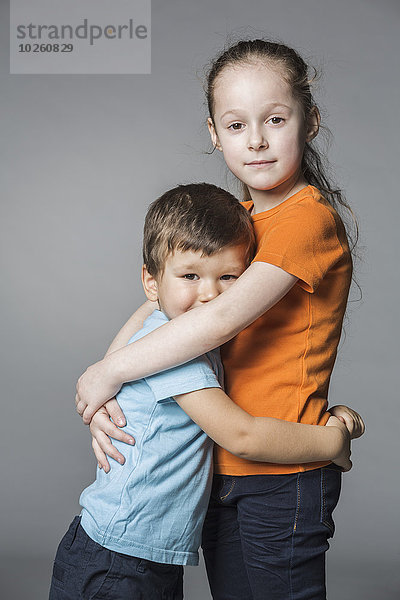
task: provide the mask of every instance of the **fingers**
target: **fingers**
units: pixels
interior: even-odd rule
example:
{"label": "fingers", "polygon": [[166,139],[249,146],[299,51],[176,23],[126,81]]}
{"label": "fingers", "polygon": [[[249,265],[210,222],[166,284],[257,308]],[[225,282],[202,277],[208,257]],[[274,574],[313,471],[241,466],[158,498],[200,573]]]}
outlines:
{"label": "fingers", "polygon": [[345,458],[342,457],[332,462],[335,464],[341,468],[343,472],[347,472],[351,470],[353,465],[353,464],[349,457]]}
{"label": "fingers", "polygon": [[91,423],[90,428],[92,435],[97,435],[98,432],[101,431],[111,438],[116,439],[120,441],[131,445],[135,445],[135,439],[124,431],[117,427],[109,418],[107,413],[104,409],[97,412],[94,416]]}
{"label": "fingers", "polygon": [[95,409],[91,408],[88,406],[86,406],[83,411],[82,414],[80,413],[82,417],[84,424],[89,425],[95,412]]}
{"label": "fingers", "polygon": [[112,421],[120,427],[126,426],[126,420],[124,414],[121,409],[116,399],[114,397],[104,405]]}
{"label": "fingers", "polygon": [[351,434],[352,439],[355,439],[360,437],[364,434],[365,430],[365,424],[362,418],[359,414],[355,413],[353,430]]}
{"label": "fingers", "polygon": [[356,433],[352,436],[355,438],[361,437],[364,434],[365,430],[365,424],[361,416],[359,415],[357,415],[357,426],[355,432]]}
{"label": "fingers", "polygon": [[82,416],[87,405],[81,400],[80,399],[78,394],[76,394],[75,401],[76,406],[76,410],[80,416]]}
{"label": "fingers", "polygon": [[103,452],[95,438],[92,438],[92,447],[98,463],[99,468],[104,470],[105,473],[108,473],[110,470],[110,466],[105,453]]}
{"label": "fingers", "polygon": [[351,470],[353,465],[352,461],[349,459],[343,467],[342,465],[342,468],[343,472],[347,472]]}
{"label": "fingers", "polygon": [[[110,439],[105,433],[101,431],[97,431],[93,436],[99,447],[100,451],[101,451],[108,456],[112,458],[122,465],[125,463],[125,459],[123,455],[118,451],[112,443]],[[102,457],[102,465],[105,458]]]}
{"label": "fingers", "polygon": [[353,418],[346,418],[345,416],[344,421],[346,426],[349,432],[351,438],[352,438],[354,433],[355,427],[355,422]]}
{"label": "fingers", "polygon": [[108,414],[105,408],[103,407],[95,414],[90,425],[90,430],[94,439],[96,440],[98,447],[96,449],[102,465],[103,465],[104,459],[102,452],[122,464],[124,464],[125,460],[124,456],[119,452],[111,442],[110,437],[133,445],[135,442],[134,438],[119,429],[114,423],[110,421]]}

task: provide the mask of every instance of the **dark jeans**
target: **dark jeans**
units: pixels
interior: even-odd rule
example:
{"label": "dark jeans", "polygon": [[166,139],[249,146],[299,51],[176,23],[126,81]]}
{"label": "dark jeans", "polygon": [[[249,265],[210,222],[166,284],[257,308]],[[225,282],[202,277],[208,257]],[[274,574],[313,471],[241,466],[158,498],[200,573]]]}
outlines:
{"label": "dark jeans", "polygon": [[108,550],[95,542],[88,536],[80,525],[80,517],[75,517],[66,534],[60,543],[54,564],[49,600],[93,600],[97,599],[116,600],[183,600],[183,567],[178,565],[162,564],[129,556]]}
{"label": "dark jeans", "polygon": [[332,513],[339,499],[341,484],[341,471],[333,464],[321,469],[287,475],[215,476],[207,515],[203,531],[203,548],[210,587],[214,600],[325,600],[325,553],[329,547],[328,538],[333,536],[334,528]]}

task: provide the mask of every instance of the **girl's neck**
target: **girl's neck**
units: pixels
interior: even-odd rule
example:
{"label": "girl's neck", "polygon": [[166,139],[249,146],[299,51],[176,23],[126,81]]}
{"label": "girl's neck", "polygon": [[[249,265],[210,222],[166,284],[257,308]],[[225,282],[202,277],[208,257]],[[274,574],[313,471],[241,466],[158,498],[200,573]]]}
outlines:
{"label": "girl's neck", "polygon": [[249,191],[253,204],[252,215],[257,214],[274,208],[301,190],[309,184],[307,182],[301,174],[295,181],[292,180],[285,185],[279,186],[272,190],[262,190],[250,189]]}

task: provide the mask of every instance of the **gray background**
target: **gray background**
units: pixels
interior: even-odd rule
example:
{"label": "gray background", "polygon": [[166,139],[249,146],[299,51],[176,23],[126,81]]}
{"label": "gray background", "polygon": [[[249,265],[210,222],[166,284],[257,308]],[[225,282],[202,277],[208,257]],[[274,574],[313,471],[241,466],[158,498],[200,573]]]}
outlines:
{"label": "gray background", "polygon": [[[1,535],[2,599],[46,599],[52,559],[59,540],[77,510],[79,493],[93,478],[95,466],[88,433],[73,410],[75,380],[87,365],[100,358],[117,329],[144,298],[139,283],[141,228],[147,205],[164,190],[178,183],[204,180],[227,186],[230,182],[221,158],[204,154],[209,147],[200,77],[201,67],[221,48],[229,32],[249,33],[251,26],[293,45],[313,62],[322,65],[325,73],[319,95],[335,138],[329,156],[360,222],[362,260],[356,273],[363,290],[363,300],[351,303],[331,392],[331,402],[347,402],[364,414],[368,433],[353,445],[354,470],[345,476],[341,502],[336,512],[337,533],[329,555],[329,599],[397,599],[399,592],[398,446],[397,379],[398,361],[396,232],[399,214],[397,187],[398,96],[399,4],[394,0],[247,0],[153,0],[152,35],[153,72],[147,76],[29,76],[8,74],[8,5],[1,0],[1,158],[2,328]],[[209,599],[203,567],[186,570],[186,599]]]}

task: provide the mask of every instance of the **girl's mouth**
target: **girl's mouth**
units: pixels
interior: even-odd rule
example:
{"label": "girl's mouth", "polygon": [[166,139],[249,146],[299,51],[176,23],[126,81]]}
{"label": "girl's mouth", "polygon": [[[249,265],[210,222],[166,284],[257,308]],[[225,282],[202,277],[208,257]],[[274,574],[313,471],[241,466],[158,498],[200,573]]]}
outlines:
{"label": "girl's mouth", "polygon": [[272,164],[277,161],[271,160],[269,161],[265,160],[262,160],[258,161],[253,161],[245,164],[248,166],[254,168],[262,168]]}

